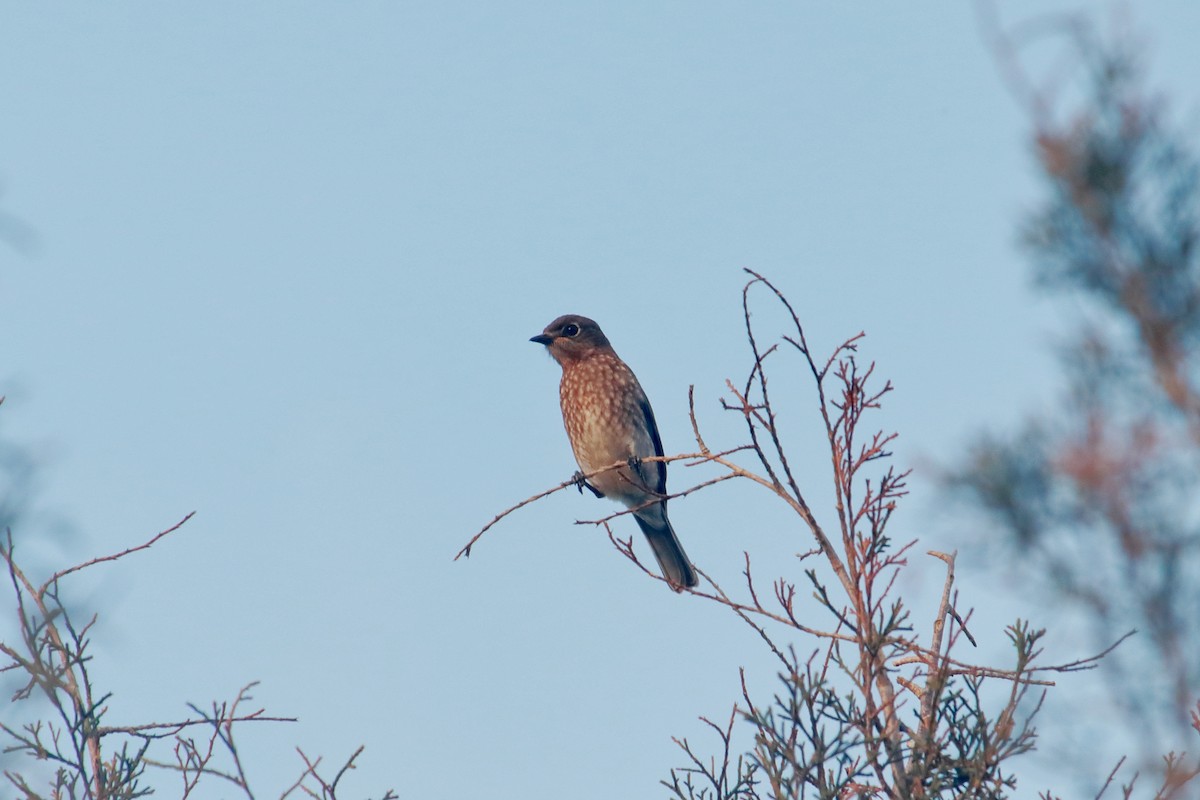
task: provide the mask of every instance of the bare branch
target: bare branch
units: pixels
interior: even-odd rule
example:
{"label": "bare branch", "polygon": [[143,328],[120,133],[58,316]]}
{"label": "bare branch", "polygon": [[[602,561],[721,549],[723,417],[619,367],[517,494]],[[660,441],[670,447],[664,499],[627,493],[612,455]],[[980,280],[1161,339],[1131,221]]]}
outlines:
{"label": "bare branch", "polygon": [[177,531],[197,513],[193,511],[189,513],[178,522],[168,528],[161,531],[145,542],[117,553],[94,558],[56,573],[43,584],[38,593],[43,593],[50,586],[56,583],[62,578],[73,573],[101,563],[114,561],[133,553],[148,549],[165,537]]}

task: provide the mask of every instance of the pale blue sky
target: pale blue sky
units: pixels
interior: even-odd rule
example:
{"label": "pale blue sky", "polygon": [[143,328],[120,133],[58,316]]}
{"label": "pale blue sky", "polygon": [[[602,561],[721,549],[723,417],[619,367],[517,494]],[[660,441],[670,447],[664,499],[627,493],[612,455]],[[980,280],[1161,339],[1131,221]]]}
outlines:
{"label": "pale blue sky", "polygon": [[[948,460],[979,425],[1011,423],[1036,404],[1053,401],[1052,309],[1030,291],[1015,225],[1036,200],[1025,121],[1000,80],[969,3],[797,3],[130,3],[0,4],[0,207],[35,227],[41,244],[31,258],[0,247],[0,427],[42,458],[40,509],[69,519],[78,534],[51,552],[60,564],[131,545],[197,510],[179,536],[87,583],[102,607],[95,675],[113,691],[111,723],[172,718],[257,678],[259,701],[300,724],[244,732],[248,763],[262,797],[277,794],[299,770],[294,744],[335,761],[366,744],[350,793],[377,795],[392,785],[405,797],[654,797],[670,766],[683,763],[671,735],[705,741],[697,715],[724,717],[738,693],[737,666],[768,688],[775,668],[750,631],[719,609],[669,592],[635,572],[595,530],[571,525],[614,509],[585,495],[560,494],[494,529],[465,564],[450,557],[493,514],[574,471],[557,409],[557,368],[528,338],[562,312],[594,316],[648,390],[669,452],[691,449],[685,397],[692,383],[714,441],[738,441],[737,422],[718,413],[725,377],[743,378],[747,365],[739,307],[744,265],[767,274],[791,297],[819,348],[866,329],[865,352],[897,386],[881,423],[900,431],[899,461]],[[809,547],[803,531],[749,486],[723,486],[674,504],[671,515],[689,553],[706,571],[734,583],[744,549],[799,578],[787,555]],[[1173,93],[1181,119],[1195,123],[1200,3],[1161,0],[1136,5],[1155,80]],[[940,547],[966,546],[931,501],[931,471],[919,468],[893,535]],[[1029,610],[977,562],[959,573],[994,588],[967,601],[990,608],[999,624]],[[903,584],[920,606],[941,572],[920,562]],[[823,487],[823,453],[796,452],[813,487]],[[33,519],[15,538],[33,549],[48,527]],[[792,406],[797,431],[812,425],[810,405]],[[1050,4],[1006,3],[1009,20]],[[675,468],[673,489],[694,478]]]}

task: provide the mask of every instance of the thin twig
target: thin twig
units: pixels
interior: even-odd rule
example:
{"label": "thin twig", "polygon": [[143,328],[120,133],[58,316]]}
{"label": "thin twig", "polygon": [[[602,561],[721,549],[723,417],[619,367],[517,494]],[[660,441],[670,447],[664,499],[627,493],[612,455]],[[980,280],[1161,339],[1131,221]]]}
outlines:
{"label": "thin twig", "polygon": [[132,553],[148,549],[163,538],[177,531],[197,513],[193,511],[189,513],[178,522],[166,529],[158,533],[146,542],[117,553],[94,558],[85,562],[57,572],[43,584],[40,591],[45,591],[47,587],[52,585],[65,576],[100,563],[115,561]]}

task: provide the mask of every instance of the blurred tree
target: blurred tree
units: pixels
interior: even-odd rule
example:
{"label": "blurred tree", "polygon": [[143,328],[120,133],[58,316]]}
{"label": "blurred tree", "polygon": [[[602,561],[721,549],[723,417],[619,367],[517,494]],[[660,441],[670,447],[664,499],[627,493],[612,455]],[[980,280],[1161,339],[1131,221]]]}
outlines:
{"label": "blurred tree", "polygon": [[[20,254],[30,255],[38,251],[39,239],[36,230],[26,223],[19,217],[0,208],[0,241]],[[3,201],[4,187],[0,184],[0,201]]]}
{"label": "blurred tree", "polygon": [[[1060,19],[1037,30],[1069,45],[1079,90],[1070,99],[1028,78],[1021,64],[1021,31],[993,29],[999,62],[1034,123],[1035,154],[1047,197],[1024,225],[1022,240],[1035,265],[1036,285],[1061,299],[1062,314],[1074,326],[1059,351],[1066,394],[1051,410],[1031,416],[1019,431],[981,435],[948,479],[951,489],[994,522],[987,536],[1002,541],[1008,554],[1059,603],[1081,612],[1099,649],[1138,629],[1101,667],[1138,768],[1163,771],[1162,753],[1194,743],[1192,713],[1200,696],[1200,414],[1200,261],[1196,249],[1200,230],[1200,166],[1184,137],[1167,126],[1162,102],[1145,90],[1135,48],[1125,39],[1105,42],[1083,19]],[[1096,762],[1095,743],[1081,745],[1080,766],[1087,771],[1108,768]]]}
{"label": "blurred tree", "polygon": [[[0,435],[0,530],[11,530],[26,514],[33,491],[34,465],[34,456],[24,447]],[[4,404],[5,398],[0,395],[0,407]]]}

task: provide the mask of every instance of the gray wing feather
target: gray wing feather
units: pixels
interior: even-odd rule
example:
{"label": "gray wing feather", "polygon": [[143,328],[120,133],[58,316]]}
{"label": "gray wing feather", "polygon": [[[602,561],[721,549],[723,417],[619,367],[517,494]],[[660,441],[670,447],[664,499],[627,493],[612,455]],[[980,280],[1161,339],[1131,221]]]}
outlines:
{"label": "gray wing feather", "polygon": [[[641,465],[642,478],[648,487],[659,494],[666,494],[666,462],[654,462]],[[653,446],[655,456],[662,457],[664,452],[660,436],[653,413],[648,400],[643,393],[639,401],[639,407]]]}

